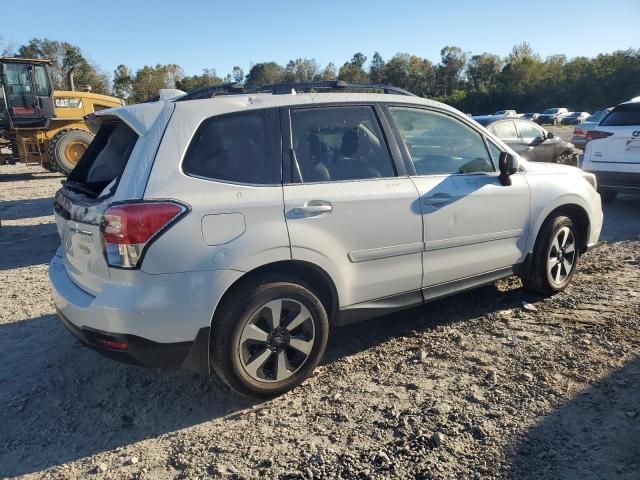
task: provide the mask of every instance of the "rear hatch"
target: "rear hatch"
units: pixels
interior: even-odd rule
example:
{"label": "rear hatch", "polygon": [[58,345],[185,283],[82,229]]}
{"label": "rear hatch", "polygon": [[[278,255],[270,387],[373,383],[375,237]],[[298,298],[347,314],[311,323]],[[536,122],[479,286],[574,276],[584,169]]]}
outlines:
{"label": "rear hatch", "polygon": [[63,184],[63,188],[57,192],[54,201],[54,212],[67,271],[72,280],[84,290],[94,295],[100,292],[105,282],[109,280],[109,268],[105,258],[100,229],[102,215],[111,201],[128,161],[140,137],[130,126],[117,117],[103,117],[94,139],[78,164]]}
{"label": "rear hatch", "polygon": [[592,158],[593,163],[610,163],[612,167],[619,168],[623,171],[640,171],[640,102],[629,102],[617,106],[608,114],[594,130],[609,133],[608,137],[594,140],[591,146]]}

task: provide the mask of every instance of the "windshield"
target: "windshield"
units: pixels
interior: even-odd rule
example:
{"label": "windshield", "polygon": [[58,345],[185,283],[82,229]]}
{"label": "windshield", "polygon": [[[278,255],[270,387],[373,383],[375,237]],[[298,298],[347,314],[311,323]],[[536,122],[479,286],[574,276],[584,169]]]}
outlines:
{"label": "windshield", "polygon": [[557,108],[551,108],[547,109],[542,113],[547,114],[553,114],[558,113],[559,109]]}

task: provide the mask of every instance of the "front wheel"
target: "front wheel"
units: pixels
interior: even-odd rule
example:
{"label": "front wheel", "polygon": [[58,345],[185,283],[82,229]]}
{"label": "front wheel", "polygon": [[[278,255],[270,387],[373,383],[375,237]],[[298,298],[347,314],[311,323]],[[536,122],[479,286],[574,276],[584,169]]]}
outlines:
{"label": "front wheel", "polygon": [[564,290],[570,282],[575,271],[579,257],[577,241],[572,220],[566,216],[559,214],[545,220],[542,226],[534,247],[529,270],[522,278],[525,289],[544,296],[549,296]]}
{"label": "front wheel", "polygon": [[574,166],[578,167],[577,155],[570,151],[564,151],[559,155],[557,159],[557,163],[567,165]]}
{"label": "front wheel", "polygon": [[329,325],[326,309],[314,292],[302,282],[293,279],[283,278],[250,283],[238,289],[221,307],[221,311],[214,321],[211,343],[211,361],[213,369],[228,386],[242,395],[256,399],[268,399],[284,393],[298,386],[310,375],[320,362],[326,347]]}

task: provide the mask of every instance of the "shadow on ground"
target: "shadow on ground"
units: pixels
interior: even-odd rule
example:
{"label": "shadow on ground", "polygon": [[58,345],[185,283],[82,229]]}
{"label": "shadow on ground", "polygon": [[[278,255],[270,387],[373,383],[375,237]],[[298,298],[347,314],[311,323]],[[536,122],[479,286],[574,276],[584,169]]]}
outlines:
{"label": "shadow on ground", "polygon": [[530,479],[597,480],[604,479],[637,480],[640,476],[640,358],[636,358],[603,380],[591,386],[585,391],[544,418],[541,423],[527,432],[515,452],[511,477],[519,479]]}
{"label": "shadow on ground", "polygon": [[0,200],[0,220],[14,220],[32,218],[53,215],[53,197],[44,197],[42,198],[34,198],[15,200]]}
{"label": "shadow on ground", "polygon": [[32,225],[1,225],[0,230],[0,271],[36,265],[49,263],[60,243],[59,237],[55,223],[44,223]]}
{"label": "shadow on ground", "polygon": [[62,180],[64,177],[60,174],[55,172],[43,171],[33,171],[35,172],[19,173],[6,173],[0,174],[0,183],[5,182],[19,181],[38,180],[43,180],[58,177]]}
{"label": "shadow on ground", "polygon": [[604,221],[601,239],[610,242],[626,240],[638,240],[640,235],[640,195],[626,195],[620,194],[613,203],[603,205],[604,217]]}

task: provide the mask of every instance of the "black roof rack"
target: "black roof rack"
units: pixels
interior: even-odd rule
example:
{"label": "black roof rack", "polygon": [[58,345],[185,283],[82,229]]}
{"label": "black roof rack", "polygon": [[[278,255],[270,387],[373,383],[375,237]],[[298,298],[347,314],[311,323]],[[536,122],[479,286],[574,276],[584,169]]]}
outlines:
{"label": "black roof rack", "polygon": [[351,83],[340,80],[332,80],[328,81],[296,82],[259,85],[245,85],[234,83],[230,83],[200,88],[192,91],[183,96],[176,99],[175,101],[181,101],[211,98],[216,96],[225,95],[258,93],[289,94],[293,91],[300,92],[314,90],[330,90],[334,91],[351,90],[381,90],[386,94],[395,94],[411,96],[417,96],[412,93],[401,88],[385,84],[355,83]]}

